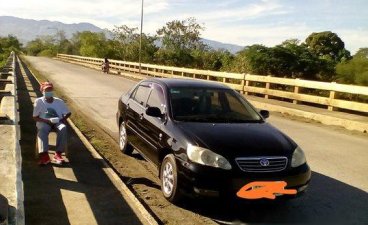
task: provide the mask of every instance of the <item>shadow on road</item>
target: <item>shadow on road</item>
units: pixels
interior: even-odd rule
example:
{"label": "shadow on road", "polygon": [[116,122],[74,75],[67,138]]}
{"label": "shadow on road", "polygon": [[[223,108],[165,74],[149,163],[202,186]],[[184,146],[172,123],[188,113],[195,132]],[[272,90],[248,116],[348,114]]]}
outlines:
{"label": "shadow on road", "polygon": [[18,88],[21,134],[22,164],[22,174],[23,178],[25,199],[24,198],[26,224],[50,224],[54,225],[61,224],[115,224],[119,223],[130,224],[141,224],[136,216],[119,192],[111,182],[103,171],[103,165],[99,159],[93,158],[84,145],[69,126],[69,155],[70,163],[63,166],[49,165],[42,167],[38,166],[34,155],[35,149],[36,132],[35,124],[32,118],[33,104],[31,99],[41,95],[39,91],[39,85],[35,79],[29,72],[24,64],[23,65],[27,73],[17,77]]}
{"label": "shadow on road", "polygon": [[228,224],[303,224],[368,224],[368,196],[367,192],[361,190],[321,174],[313,172],[311,182],[308,190],[305,194],[298,198],[286,200],[287,199],[254,201],[237,200],[225,203],[217,199],[204,199],[200,201],[193,199],[182,204],[181,207],[188,209],[213,219],[221,223]]}

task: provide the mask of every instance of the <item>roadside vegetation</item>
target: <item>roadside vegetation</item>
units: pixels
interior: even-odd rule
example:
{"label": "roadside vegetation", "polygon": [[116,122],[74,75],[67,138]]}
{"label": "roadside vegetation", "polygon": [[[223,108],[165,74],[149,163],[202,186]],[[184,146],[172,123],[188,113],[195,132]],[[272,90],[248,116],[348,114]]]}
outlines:
{"label": "roadside vegetation", "polygon": [[1,34],[0,36],[0,68],[3,67],[6,62],[7,59],[12,51],[14,51],[18,53],[21,49],[22,45],[19,41],[15,36],[10,35],[7,37],[1,37]]}
{"label": "roadside vegetation", "polygon": [[[353,56],[345,48],[345,44],[337,34],[330,31],[312,33],[303,41],[295,39],[289,39],[273,47],[269,47],[259,44],[246,46],[240,51],[234,54],[224,49],[215,50],[202,42],[201,33],[205,28],[193,18],[182,20],[176,20],[168,22],[153,35],[142,34],[142,48],[141,61],[145,63],[219,71],[255,74],[260,75],[269,75],[288,78],[297,78],[330,82],[334,81],[342,83],[361,85],[368,85],[368,47],[362,48]],[[124,25],[116,27],[108,33],[80,32],[75,33],[71,38],[67,38],[63,31],[59,31],[56,35],[39,37],[27,43],[23,51],[29,55],[54,57],[58,53],[95,57],[137,62],[139,57],[140,34],[138,29]],[[16,37],[9,36],[12,40]]]}

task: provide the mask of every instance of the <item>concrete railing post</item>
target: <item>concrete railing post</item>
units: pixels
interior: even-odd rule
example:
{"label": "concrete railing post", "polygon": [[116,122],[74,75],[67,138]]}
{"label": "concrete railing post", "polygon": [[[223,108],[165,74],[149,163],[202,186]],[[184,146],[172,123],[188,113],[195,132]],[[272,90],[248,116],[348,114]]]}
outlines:
{"label": "concrete railing post", "polygon": [[[298,83],[300,79],[298,78],[295,79],[294,94],[295,98],[299,93],[299,88]],[[294,99],[293,102],[293,104],[297,104],[300,102],[298,100]]]}
{"label": "concrete railing post", "polygon": [[246,95],[248,95],[249,94],[248,89],[248,87],[250,84],[248,77],[248,74],[245,74],[244,77],[245,82],[245,86],[243,88],[245,96]]}
{"label": "concrete railing post", "polygon": [[[270,88],[270,82],[266,82],[266,86],[265,87],[266,93],[267,93]],[[268,99],[269,97],[269,95],[268,94],[265,94],[265,99]],[[270,78],[272,76],[268,75],[267,78]]]}
{"label": "concrete railing post", "polygon": [[[336,92],[334,90],[330,90],[328,105],[328,110],[330,111],[334,111],[335,109],[335,107],[333,107],[332,103],[335,98]],[[332,86],[336,85],[336,82],[331,82],[331,86]]]}
{"label": "concrete railing post", "polygon": [[243,72],[243,75],[242,73],[243,77],[241,81],[241,85],[240,83],[241,86],[241,90],[240,93],[242,94],[246,93],[244,92],[245,80],[245,75]]}

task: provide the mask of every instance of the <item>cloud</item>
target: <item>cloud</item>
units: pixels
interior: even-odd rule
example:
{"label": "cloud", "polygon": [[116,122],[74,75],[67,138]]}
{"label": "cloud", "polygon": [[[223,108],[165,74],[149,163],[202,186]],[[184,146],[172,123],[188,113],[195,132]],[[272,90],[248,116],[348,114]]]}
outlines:
{"label": "cloud", "polygon": [[368,30],[366,29],[359,29],[355,30],[343,29],[344,30],[339,30],[335,32],[343,40],[345,44],[345,48],[350,51],[352,55],[356,53],[359,49],[360,48],[368,48],[368,44],[367,40],[368,34]]}
{"label": "cloud", "polygon": [[282,14],[287,13],[283,6],[275,1],[261,1],[261,2],[248,5],[243,4],[245,3],[240,3],[238,7],[225,8],[225,9],[221,8],[214,13],[213,11],[208,11],[200,14],[196,16],[200,20],[207,21],[211,21],[215,20],[217,21],[226,20],[230,20],[235,21],[240,20],[255,19],[253,18],[268,16],[274,14]]}
{"label": "cloud", "polygon": [[243,46],[255,44],[263,44],[267,46],[273,46],[279,44],[285,40],[293,38],[299,39],[303,41],[313,30],[309,28],[304,25],[305,24],[283,25],[276,26],[274,25],[261,26],[255,25],[237,25],[225,27],[219,26],[216,24],[210,24],[211,28],[206,30],[204,33],[204,37],[224,42],[243,45]]}
{"label": "cloud", "polygon": [[[272,47],[279,44],[288,39],[298,39],[304,42],[308,35],[314,32],[320,32],[325,30],[317,30],[304,24],[294,23],[296,24],[282,25],[269,25],[265,26],[251,25],[237,25],[225,27],[219,26],[216,24],[210,24],[208,29],[203,32],[203,37],[210,39],[228,43],[236,44],[244,46],[256,44],[262,44],[269,47]],[[368,47],[367,36],[368,38],[368,29],[336,29],[332,31],[337,34],[345,43],[345,48],[350,51],[352,55],[356,53],[356,51],[363,47]]]}
{"label": "cloud", "polygon": [[[46,2],[39,0],[14,0],[9,2],[0,8],[0,15],[10,15],[24,18],[42,20],[40,19],[55,20],[67,23],[89,22],[94,24],[103,28],[112,28],[114,25],[123,23],[135,19],[136,21],[140,21],[141,5],[141,1],[121,0],[64,0],[60,1],[50,0]],[[145,14],[147,15],[160,12],[168,7],[168,0],[145,0]]]}
{"label": "cloud", "polygon": [[[249,45],[257,43],[273,46],[291,38],[297,38],[303,41],[310,33],[315,32],[329,30],[338,34],[344,41],[348,50],[354,52],[360,47],[368,47],[366,21],[368,17],[364,10],[368,7],[367,1],[340,2],[336,4],[330,1],[312,0],[308,3],[290,0],[202,0],[144,0],[144,22],[143,29],[145,33],[155,34],[157,30],[170,21],[177,19],[181,20],[190,17],[195,17],[198,23],[204,25],[206,29],[202,33],[203,37],[219,41],[242,45]],[[8,15],[37,20],[45,19],[67,23],[89,22],[103,28],[113,29],[115,25],[119,26],[124,24],[133,27],[140,27],[141,0],[50,0],[46,2],[42,0],[12,0],[1,6],[0,15]]]}

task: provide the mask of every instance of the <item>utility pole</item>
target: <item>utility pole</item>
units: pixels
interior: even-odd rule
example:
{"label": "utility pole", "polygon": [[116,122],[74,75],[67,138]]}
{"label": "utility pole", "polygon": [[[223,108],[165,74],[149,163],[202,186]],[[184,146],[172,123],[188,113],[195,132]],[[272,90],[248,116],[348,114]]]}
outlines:
{"label": "utility pole", "polygon": [[143,10],[144,0],[142,0],[141,5],[141,16],[140,37],[139,53],[139,74],[141,74],[141,63],[142,47],[142,37],[143,21]]}

